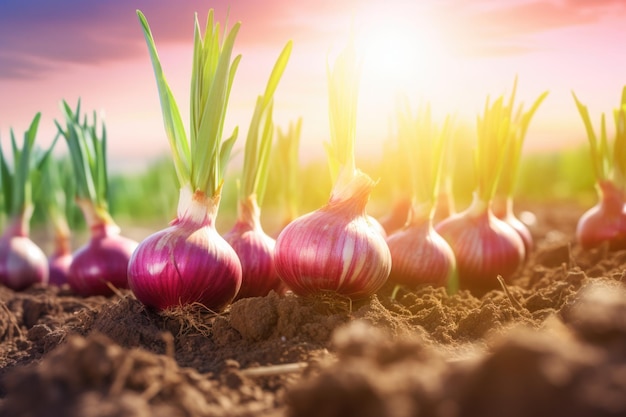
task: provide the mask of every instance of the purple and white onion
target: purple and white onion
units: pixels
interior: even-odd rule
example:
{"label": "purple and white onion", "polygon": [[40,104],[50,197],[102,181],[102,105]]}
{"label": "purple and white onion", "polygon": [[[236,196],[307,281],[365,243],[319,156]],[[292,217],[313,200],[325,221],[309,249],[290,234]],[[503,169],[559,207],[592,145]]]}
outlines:
{"label": "purple and white onion", "polygon": [[75,252],[68,272],[68,282],[73,291],[82,296],[105,295],[111,295],[114,290],[110,287],[119,288],[128,288],[127,277],[127,268],[130,257],[137,246],[137,241],[121,236],[119,227],[108,224],[100,224],[91,227],[91,236],[90,241]]}
{"label": "purple and white onion", "polygon": [[49,269],[49,284],[60,286],[68,282],[69,271],[73,256],[70,249],[70,241],[69,237],[60,237],[60,236],[55,239],[55,251],[48,257]]}
{"label": "purple and white onion", "polygon": [[436,231],[449,243],[456,257],[460,289],[468,289],[478,295],[499,287],[498,276],[509,282],[512,277],[522,264],[525,257],[524,242],[518,233],[509,225],[495,216],[487,203],[478,198],[475,192],[474,198],[469,208],[442,221],[435,226]]}
{"label": "purple and white onion", "polygon": [[146,305],[160,310],[195,303],[199,303],[216,312],[224,309],[236,296],[241,286],[242,278],[242,268],[238,257],[233,249],[216,230],[214,222],[219,203],[219,196],[215,199],[207,197],[200,191],[192,193],[189,187],[182,187],[180,193],[180,197],[177,217],[169,227],[153,234],[142,241],[132,255],[128,267],[128,282],[132,291],[139,301]]}
{"label": "purple and white onion", "polygon": [[9,222],[3,233],[0,237],[0,283],[16,291],[20,291],[38,283],[43,284],[47,284],[49,279],[48,264],[47,258],[39,246],[34,243],[28,236],[28,226],[26,222],[30,215],[19,215]]}
{"label": "purple and white onion", "polygon": [[276,269],[281,278],[294,293],[303,296],[309,296],[326,292],[336,293],[352,299],[364,298],[373,294],[381,288],[387,280],[391,269],[391,254],[383,236],[377,228],[373,225],[364,211],[374,184],[370,178],[359,172],[351,183],[339,192],[333,194],[327,204],[321,208],[296,219],[284,228],[278,236],[275,252]]}
{"label": "purple and white onion", "polygon": [[456,267],[455,255],[450,246],[434,228],[432,220],[429,216],[419,218],[411,209],[410,219],[405,227],[389,236],[387,242],[392,258],[392,265],[390,277],[390,281],[410,287],[427,284],[439,287],[449,287],[455,279]]}
{"label": "purple and white onion", "polygon": [[532,235],[529,229],[515,214],[513,208],[513,202],[512,198],[503,198],[497,195],[492,202],[492,209],[495,216],[508,224],[515,229],[522,239],[525,247],[525,257],[527,260],[534,248],[534,243]]}
{"label": "purple and white onion", "polygon": [[248,199],[240,202],[238,206],[238,215],[236,223],[230,231],[223,236],[238,255],[242,269],[242,283],[236,299],[250,297],[265,296],[272,290],[281,293],[286,290],[276,271],[274,260],[274,252],[276,241],[265,233],[260,222],[260,209],[254,197],[248,197]]}
{"label": "purple and white onion", "polygon": [[626,249],[626,217],[625,198],[624,193],[620,190],[610,181],[599,181],[597,184],[598,193],[600,198],[598,203],[584,213],[578,221],[576,231],[576,239],[583,249],[587,250],[597,247],[606,242],[609,246],[609,250],[617,250]]}

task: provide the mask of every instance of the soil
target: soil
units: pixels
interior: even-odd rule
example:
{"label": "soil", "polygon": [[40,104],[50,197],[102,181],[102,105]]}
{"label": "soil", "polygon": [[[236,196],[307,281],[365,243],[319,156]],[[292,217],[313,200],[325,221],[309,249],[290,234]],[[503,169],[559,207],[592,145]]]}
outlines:
{"label": "soil", "polygon": [[368,299],[356,302],[328,298],[306,299],[289,294],[239,300],[218,316],[198,306],[160,313],[147,309],[127,290],[110,297],[77,297],[67,287],[34,287],[19,293],[0,287],[0,416],[289,416],[396,416],[626,416],[626,251],[609,252],[606,247],[584,252],[574,242],[575,224],[584,209],[568,202],[548,206],[523,206],[537,217],[532,230],[537,248],[512,283],[477,298],[465,290],[449,297],[443,289],[427,286],[398,292],[393,299],[390,285]]}

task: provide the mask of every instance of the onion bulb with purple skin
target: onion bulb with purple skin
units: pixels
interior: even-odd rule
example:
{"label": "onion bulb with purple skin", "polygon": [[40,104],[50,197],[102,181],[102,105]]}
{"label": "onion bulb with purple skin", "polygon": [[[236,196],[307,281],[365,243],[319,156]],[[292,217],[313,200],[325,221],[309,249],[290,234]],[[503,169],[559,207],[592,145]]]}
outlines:
{"label": "onion bulb with purple skin", "polygon": [[270,154],[274,131],[273,114],[273,96],[287,64],[292,48],[292,44],[290,40],[283,49],[272,70],[264,93],[258,97],[249,127],[245,145],[243,168],[237,202],[237,219],[235,225],[224,237],[238,255],[242,270],[242,284],[237,298],[264,296],[273,290],[279,293],[284,292],[284,286],[276,271],[274,263],[274,254],[275,240],[264,232],[260,219],[261,210],[260,205],[263,200],[268,179]]}
{"label": "onion bulb with purple skin", "polygon": [[372,295],[384,285],[388,278],[391,267],[391,256],[379,224],[373,223],[365,210],[375,183],[370,177],[356,168],[354,153],[356,126],[356,112],[360,74],[354,39],[350,38],[348,46],[339,53],[333,69],[327,68],[331,141],[325,143],[331,175],[334,183],[328,203],[321,208],[295,219],[284,228],[278,236],[275,251],[275,262],[278,273],[285,284],[296,294],[303,296],[314,296],[324,294],[334,294],[352,299],[364,298]]}
{"label": "onion bulb with purple skin", "polygon": [[475,194],[474,199],[469,208],[442,221],[436,225],[436,231],[448,242],[456,257],[460,289],[468,289],[478,295],[500,287],[497,277],[500,276],[508,283],[513,275],[517,272],[525,257],[524,244],[519,234],[509,225],[495,216],[490,209],[488,205]]}
{"label": "onion bulb with purple skin", "polygon": [[456,257],[458,273],[459,288],[466,289],[479,296],[493,289],[500,288],[499,276],[509,284],[514,275],[520,268],[525,258],[525,248],[521,237],[510,225],[499,219],[493,214],[491,205],[505,160],[505,155],[513,139],[511,133],[512,105],[505,105],[503,97],[499,97],[492,105],[487,98],[483,116],[478,118],[477,127],[477,142],[474,161],[476,184],[472,202],[468,208],[443,220],[436,225],[435,229],[450,245]]}
{"label": "onion bulb with purple skin", "polygon": [[147,306],[162,310],[172,307],[196,303],[200,303],[213,311],[220,311],[233,301],[241,286],[242,269],[237,255],[233,249],[216,231],[214,222],[220,199],[206,198],[200,191],[192,194],[189,188],[183,188],[180,193],[178,215],[169,227],[153,234],[143,240],[133,254],[128,267],[128,276],[130,288],[138,300]]}
{"label": "onion bulb with purple skin", "polygon": [[387,280],[391,269],[391,256],[384,238],[376,227],[371,224],[365,213],[365,208],[374,183],[369,177],[359,172],[342,193],[334,194],[324,207],[300,217],[293,221],[282,230],[278,237],[275,252],[276,268],[282,280],[297,295],[310,296],[327,292],[334,293],[353,299],[365,298],[373,294],[381,288]]}
{"label": "onion bulb with purple skin", "polygon": [[0,238],[0,283],[16,291],[23,290],[35,284],[47,284],[49,277],[47,258],[39,246],[29,238],[30,220],[34,211],[33,198],[34,190],[39,190],[39,183],[35,181],[35,172],[39,172],[49,155],[56,142],[56,137],[49,150],[44,153],[36,154],[34,146],[41,114],[37,113],[24,135],[23,144],[21,150],[11,129],[11,145],[13,152],[13,164],[9,164],[1,146],[0,147],[0,214],[5,214],[8,222]]}
{"label": "onion bulb with purple skin", "polygon": [[232,229],[223,236],[236,253],[240,260],[242,272],[242,283],[236,299],[264,296],[273,290],[278,293],[284,292],[285,288],[276,271],[274,260],[274,252],[276,241],[265,233],[260,223],[260,210],[255,200],[251,198],[247,203],[243,202],[239,203],[238,219]]}
{"label": "onion bulb with purple skin", "polygon": [[128,288],[127,275],[126,271],[130,257],[137,245],[136,241],[120,235],[120,230],[108,211],[108,177],[106,157],[106,148],[107,138],[105,124],[101,123],[101,131],[97,132],[98,123],[95,112],[91,123],[85,117],[81,122],[80,99],[74,112],[64,100],[62,104],[66,124],[65,128],[56,122],[59,133],[65,138],[70,152],[74,175],[76,179],[75,200],[77,206],[81,209],[90,233],[90,240],[75,252],[68,273],[67,281],[74,292],[82,296],[105,295],[112,295],[116,288]]}
{"label": "onion bulb with purple skin", "polygon": [[28,236],[27,228],[24,224],[24,220],[23,216],[18,216],[5,228],[4,232],[0,238],[0,284],[4,285],[16,291],[20,291],[29,287],[35,284],[47,284],[49,279],[48,264],[47,258],[39,246],[34,243]]}
{"label": "onion bulb with purple skin", "polygon": [[177,215],[169,227],[153,234],[142,241],[133,254],[128,266],[128,279],[130,288],[139,301],[152,308],[163,310],[199,303],[218,313],[230,304],[240,289],[242,276],[241,264],[236,253],[214,228],[221,196],[224,175],[233,145],[237,137],[237,128],[227,140],[222,141],[222,132],[230,91],[241,55],[231,60],[233,46],[241,23],[236,23],[231,29],[223,31],[225,39],[219,40],[222,31],[213,18],[213,9],[208,12],[205,35],[201,35],[197,15],[195,21],[190,108],[191,119],[189,137],[183,125],[176,101],[165,78],[150,28],[144,15],[137,11],[149,52],[157,84],[165,129],[169,142],[180,190]]}
{"label": "onion bulb with purple skin", "polygon": [[435,231],[431,220],[417,222],[412,221],[402,229],[394,233],[387,238],[387,242],[392,258],[392,267],[389,281],[411,287],[427,284],[438,287],[449,287],[456,279],[456,262],[454,254],[450,246],[441,235]]}
{"label": "onion bulb with purple skin", "polygon": [[445,287],[453,294],[457,289],[455,256],[450,246],[434,229],[433,222],[445,152],[450,136],[450,118],[447,118],[442,129],[437,129],[431,118],[430,106],[426,106],[418,111],[417,115],[411,115],[407,99],[405,109],[398,109],[398,146],[409,159],[412,198],[404,227],[389,236],[387,242],[392,258],[390,281],[411,288],[427,284],[439,287]]}
{"label": "onion bulb with purple skin", "polygon": [[599,201],[596,205],[585,212],[578,221],[576,231],[576,241],[583,249],[588,250],[606,244],[610,250],[619,250],[626,249],[626,93],[626,86],[623,86],[620,106],[614,110],[615,130],[615,137],[611,144],[607,137],[605,117],[602,113],[600,138],[599,142],[592,126],[587,107],[582,104],[573,93],[574,99],[585,126],[590,146],[590,154]]}
{"label": "onion bulb with purple skin", "polygon": [[[523,104],[519,105],[510,122],[509,135],[510,135],[509,144],[504,155],[504,168],[500,174],[497,187],[492,203],[492,209],[495,216],[513,227],[523,240],[525,249],[525,259],[529,257],[534,248],[533,236],[527,226],[516,217],[514,210],[514,193],[520,165],[524,140],[532,118],[542,102],[548,95],[547,90],[539,96],[528,111],[523,112]],[[516,77],[508,106],[509,111],[513,110],[517,85],[517,77]]]}
{"label": "onion bulb with purple skin", "polygon": [[97,224],[90,228],[90,239],[86,244],[74,252],[68,273],[67,280],[73,291],[82,296],[105,295],[110,295],[115,291],[111,288],[128,288],[127,271],[130,258],[138,243],[133,240],[120,235],[120,229],[114,224]]}
{"label": "onion bulb with purple skin", "polygon": [[621,190],[617,189],[613,183],[608,181],[603,181],[598,184],[598,192],[600,200],[596,205],[585,212],[580,218],[577,223],[576,234],[576,239],[582,248],[587,250],[601,246],[603,244],[608,244],[609,250],[621,250],[626,249],[626,210],[624,194]]}
{"label": "onion bulb with purple skin", "polygon": [[495,216],[509,225],[520,235],[524,244],[526,260],[528,259],[534,248],[534,240],[531,232],[527,225],[522,222],[515,214],[513,208],[513,202],[512,198],[503,199],[496,197],[492,203],[492,209]]}
{"label": "onion bulb with purple skin", "polygon": [[55,251],[48,257],[49,269],[49,284],[60,286],[68,282],[69,269],[73,259],[73,255],[70,249],[69,239],[55,243]]}

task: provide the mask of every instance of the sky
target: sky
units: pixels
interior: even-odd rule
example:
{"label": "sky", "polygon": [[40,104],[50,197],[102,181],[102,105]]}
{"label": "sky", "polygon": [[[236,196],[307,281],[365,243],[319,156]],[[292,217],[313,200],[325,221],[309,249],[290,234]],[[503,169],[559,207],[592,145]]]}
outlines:
{"label": "sky", "polygon": [[109,138],[108,156],[112,170],[133,171],[143,169],[150,161],[169,154],[154,75],[136,11],[141,9],[150,24],[166,76],[187,123],[193,37],[194,12],[203,28],[209,8],[213,8],[221,25],[242,22],[234,52],[243,56],[235,78],[225,125],[226,133],[239,125],[240,133],[236,148],[242,148],[256,97],[262,93],[275,60],[288,40],[293,40],[293,52],[275,96],[274,122],[283,129],[301,116],[303,120],[301,158],[324,157],[323,142],[330,140],[326,69],[354,31],[363,63],[357,118],[356,154],[358,158],[378,158],[384,142],[389,139],[397,95],[404,94],[415,107],[428,101],[437,120],[450,114],[473,128],[488,96],[508,95],[518,76],[518,101],[528,106],[544,91],[550,92],[532,121],[524,147],[525,152],[553,151],[586,144],[585,130],[572,98],[572,91],[588,106],[593,122],[599,126],[600,113],[609,113],[618,105],[626,78],[626,24],[626,3],[622,0],[437,0],[338,1],[334,0],[243,0],[221,1],[111,0],[96,2],[80,0],[0,0],[0,139],[7,150],[10,129],[21,135],[37,112],[43,112],[37,142],[44,147],[50,144],[56,132],[54,120],[61,120],[60,102],[65,99],[73,106],[80,97],[83,110],[103,115]]}

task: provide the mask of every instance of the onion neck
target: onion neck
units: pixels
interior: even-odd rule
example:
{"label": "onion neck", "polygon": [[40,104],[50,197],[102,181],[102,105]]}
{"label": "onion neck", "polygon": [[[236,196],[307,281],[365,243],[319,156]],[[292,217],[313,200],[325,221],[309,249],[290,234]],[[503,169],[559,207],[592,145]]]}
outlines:
{"label": "onion neck", "polygon": [[434,205],[431,203],[413,203],[409,210],[406,226],[419,226],[424,224],[433,223],[434,213]]}
{"label": "onion neck", "polygon": [[491,207],[493,212],[495,216],[501,219],[504,219],[513,214],[513,199],[511,196],[497,195],[492,201]]}
{"label": "onion neck", "polygon": [[118,234],[120,233],[120,229],[111,216],[105,208],[96,206],[91,200],[82,198],[76,198],[76,204],[78,205],[82,212],[86,222],[90,230],[91,236],[93,238],[99,238],[110,235]]}
{"label": "onion neck", "polygon": [[472,201],[470,205],[466,211],[467,215],[473,218],[477,218],[486,214],[490,212],[491,208],[491,201],[486,201],[482,198],[480,196],[477,192],[474,192]]}
{"label": "onion neck", "polygon": [[251,193],[247,198],[241,199],[238,203],[238,222],[245,224],[253,230],[261,230],[260,215],[261,212],[257,202],[256,195]]}
{"label": "onion neck", "polygon": [[69,255],[71,254],[71,240],[69,235],[62,235],[56,234],[54,241],[54,251],[51,257],[59,257]]}
{"label": "onion neck", "polygon": [[340,172],[337,182],[333,188],[329,202],[325,207],[328,209],[335,208],[348,210],[352,216],[365,215],[365,208],[369,200],[370,195],[375,183],[369,176],[357,169],[351,169],[348,167],[343,167]]}
{"label": "onion neck", "polygon": [[26,205],[21,212],[12,216],[8,222],[2,234],[3,237],[28,237],[30,232],[30,219],[34,211],[34,205]]}
{"label": "onion neck", "polygon": [[624,192],[620,189],[611,181],[606,180],[598,182],[596,187],[600,198],[601,209],[608,213],[617,215],[623,213],[625,199]]}
{"label": "onion neck", "polygon": [[207,227],[215,227],[215,221],[221,197],[221,185],[218,189],[214,196],[210,197],[206,195],[203,191],[199,190],[192,192],[191,186],[188,184],[180,188],[178,208],[177,209],[177,218],[170,223],[174,225],[182,223],[198,228]]}

